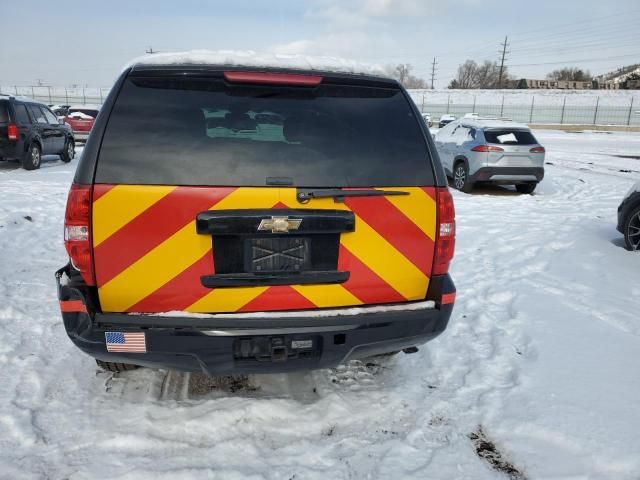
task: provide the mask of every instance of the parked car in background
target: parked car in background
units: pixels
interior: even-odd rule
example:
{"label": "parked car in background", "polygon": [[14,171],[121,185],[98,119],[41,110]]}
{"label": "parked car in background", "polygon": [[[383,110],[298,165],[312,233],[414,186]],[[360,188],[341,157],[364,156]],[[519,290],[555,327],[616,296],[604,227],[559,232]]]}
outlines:
{"label": "parked car in background", "polygon": [[167,65],[137,64],[121,74],[107,100],[99,123],[88,141],[70,189],[65,218],[65,245],[71,261],[56,273],[61,311],[70,340],[109,371],[129,370],[137,365],[217,373],[256,373],[328,368],[352,359],[403,351],[410,353],[445,330],[455,301],[455,288],[448,271],[455,244],[454,204],[431,138],[416,107],[400,83],[389,78],[339,71],[308,71],[274,66],[265,73],[263,62],[236,67],[193,64],[182,53],[178,63]]}
{"label": "parked car in background", "polygon": [[486,117],[474,116],[449,123],[434,136],[436,146],[447,176],[452,177],[454,187],[465,192],[470,192],[476,183],[512,184],[521,193],[532,193],[544,175],[545,148],[540,145],[527,125],[515,123],[510,121]]}
{"label": "parked car in background", "polygon": [[50,107],[54,114],[55,114],[59,117],[64,117],[68,114],[70,105],[53,105]]}
{"label": "parked car in background", "polygon": [[445,114],[440,117],[439,126],[439,128],[442,128],[451,122],[456,120],[456,116],[448,114]]}
{"label": "parked car in background", "polygon": [[640,251],[640,182],[637,182],[629,191],[625,196],[618,208],[618,217],[617,228],[624,236],[625,244],[628,249],[634,251]]}
{"label": "parked car in background", "polygon": [[86,141],[93,127],[96,118],[101,107],[97,105],[75,105],[70,106],[64,120],[72,128],[75,137],[77,141]]}
{"label": "parked car in background", "polygon": [[422,116],[425,122],[429,128],[431,128],[433,124],[430,113],[422,113]]}
{"label": "parked car in background", "polygon": [[39,168],[43,155],[59,155],[64,162],[69,162],[74,158],[75,146],[73,134],[70,127],[59,120],[53,112],[45,105],[27,98],[10,96],[0,95],[0,160],[20,160],[24,169],[31,170]]}

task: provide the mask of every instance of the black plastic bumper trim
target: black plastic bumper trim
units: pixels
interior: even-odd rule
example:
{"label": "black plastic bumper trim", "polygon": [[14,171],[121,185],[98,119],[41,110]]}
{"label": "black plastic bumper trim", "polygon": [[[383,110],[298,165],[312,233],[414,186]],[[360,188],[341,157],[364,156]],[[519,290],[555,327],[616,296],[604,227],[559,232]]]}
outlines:
{"label": "black plastic bumper trim", "polygon": [[[482,167],[475,172],[470,178],[472,182],[492,182],[496,183],[501,182],[513,182],[508,180],[492,180],[490,177],[494,175],[530,175],[535,176],[537,182],[541,182],[544,177],[544,167]],[[518,179],[515,182],[520,182]]]}
{"label": "black plastic bumper trim", "polygon": [[351,272],[329,271],[312,271],[310,272],[305,272],[286,274],[264,274],[242,273],[219,274],[201,277],[201,282],[204,287],[211,288],[229,287],[258,286],[294,285],[313,284],[336,284],[346,282],[349,278]]}

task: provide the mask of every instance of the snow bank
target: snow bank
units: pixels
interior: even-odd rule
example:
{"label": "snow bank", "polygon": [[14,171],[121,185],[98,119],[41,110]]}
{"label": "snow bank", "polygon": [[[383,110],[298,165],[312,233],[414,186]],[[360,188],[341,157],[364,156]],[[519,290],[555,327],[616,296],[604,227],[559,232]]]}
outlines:
{"label": "snow bank", "polygon": [[175,65],[180,64],[203,65],[219,65],[240,67],[281,68],[371,75],[389,77],[381,66],[364,63],[352,60],[329,56],[314,56],[285,54],[260,53],[252,51],[244,51],[222,50],[218,51],[200,50],[192,50],[192,51],[161,53],[138,57],[129,62],[124,69],[137,65]]}

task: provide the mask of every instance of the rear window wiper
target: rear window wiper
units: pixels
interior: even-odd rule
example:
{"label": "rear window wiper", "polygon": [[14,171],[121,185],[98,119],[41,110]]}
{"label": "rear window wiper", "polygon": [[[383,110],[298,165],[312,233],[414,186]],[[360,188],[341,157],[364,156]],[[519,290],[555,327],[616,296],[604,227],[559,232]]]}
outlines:
{"label": "rear window wiper", "polygon": [[345,190],[341,189],[319,189],[315,190],[298,190],[297,194],[297,198],[300,203],[306,203],[315,198],[333,198],[337,202],[343,202],[345,197],[358,197],[381,196],[388,196],[409,195],[411,192],[390,190],[362,189]]}

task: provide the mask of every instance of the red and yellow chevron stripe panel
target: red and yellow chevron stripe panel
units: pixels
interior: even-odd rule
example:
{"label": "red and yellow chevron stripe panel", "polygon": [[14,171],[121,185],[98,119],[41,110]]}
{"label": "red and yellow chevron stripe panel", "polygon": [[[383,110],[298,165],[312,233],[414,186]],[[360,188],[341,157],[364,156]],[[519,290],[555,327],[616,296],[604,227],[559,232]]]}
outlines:
{"label": "red and yellow chevron stripe panel", "polygon": [[[435,188],[431,187],[405,187],[384,189],[410,192],[410,195],[378,197],[347,197],[345,203],[337,203],[332,199],[315,199],[303,205],[296,200],[296,188],[262,187],[205,187],[110,185],[94,185],[93,226],[94,263],[100,301],[103,312],[154,312],[183,311],[205,313],[242,312],[326,308],[391,303],[424,299],[428,288],[434,246],[436,219]],[[347,209],[355,213],[356,231],[340,235],[338,270],[351,272],[349,280],[342,284],[238,287],[214,289],[203,287],[199,277],[215,273],[211,236],[196,233],[195,219],[198,213],[208,210],[251,209],[282,209]]]}

